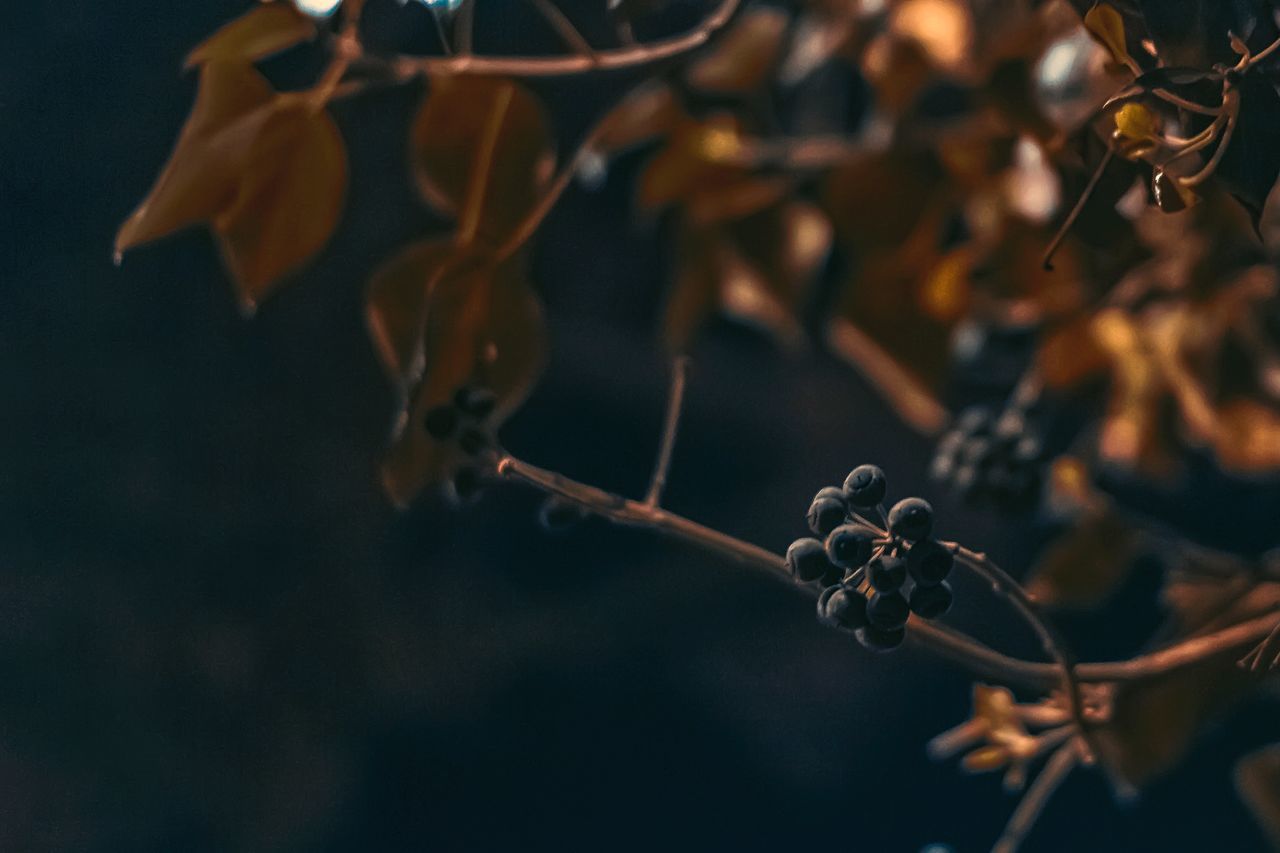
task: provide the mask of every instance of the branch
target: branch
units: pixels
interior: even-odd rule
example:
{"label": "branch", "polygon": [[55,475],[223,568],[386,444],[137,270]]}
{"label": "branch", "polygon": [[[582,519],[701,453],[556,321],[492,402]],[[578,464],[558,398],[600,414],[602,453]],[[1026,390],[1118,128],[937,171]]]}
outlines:
{"label": "branch", "polygon": [[[638,44],[586,54],[580,53],[568,56],[482,56],[469,53],[462,37],[467,28],[460,27],[457,52],[454,56],[400,57],[393,62],[398,76],[407,79],[424,74],[470,74],[527,77],[563,76],[593,71],[626,69],[649,64],[680,55],[700,47],[727,24],[740,5],[742,0],[719,0],[717,6],[698,26],[684,34],[646,44]],[[459,12],[460,18],[468,10],[469,2]]]}
{"label": "branch", "polygon": [[581,34],[565,14],[550,0],[527,0],[533,4],[549,26],[553,28],[565,44],[577,53],[589,57],[594,57],[596,52]]}
{"label": "branch", "polygon": [[655,507],[659,504],[669,471],[681,413],[689,363],[687,355],[675,359],[672,376],[659,452],[645,501],[646,505]]}
{"label": "branch", "polygon": [[1060,748],[1050,757],[1045,766],[1022,799],[1010,819],[1002,835],[993,848],[992,853],[1014,853],[1023,841],[1052,795],[1069,774],[1081,757],[1080,751],[1084,745],[1075,739]]}
{"label": "branch", "polygon": [[[495,471],[500,478],[525,484],[547,494],[558,496],[593,514],[622,525],[645,528],[704,549],[773,578],[817,598],[817,589],[795,584],[787,570],[784,557],[655,506],[628,499],[532,465],[509,455],[498,460]],[[1275,625],[1278,610],[1126,661],[1077,664],[1072,670],[1079,683],[1137,682],[1152,679],[1232,651],[1265,637]],[[909,622],[908,641],[965,667],[977,676],[1031,689],[1049,690],[1062,683],[1060,665],[1025,660],[1005,655],[957,631],[913,617]]]}

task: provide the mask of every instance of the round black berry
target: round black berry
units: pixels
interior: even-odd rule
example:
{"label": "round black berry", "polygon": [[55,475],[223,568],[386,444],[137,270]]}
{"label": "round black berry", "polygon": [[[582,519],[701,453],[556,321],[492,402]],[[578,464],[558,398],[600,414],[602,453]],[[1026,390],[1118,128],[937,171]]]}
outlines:
{"label": "round black berry", "polygon": [[993,417],[991,411],[985,406],[971,406],[962,411],[955,422],[954,431],[967,437],[986,433],[991,428]]}
{"label": "round black berry", "polygon": [[894,536],[914,542],[927,538],[932,530],[933,518],[933,509],[928,502],[920,498],[913,497],[901,500],[892,507],[888,515],[889,530]]}
{"label": "round black berry", "polygon": [[832,585],[841,584],[845,579],[848,573],[841,567],[829,563],[827,571],[818,580],[819,585],[825,588]]}
{"label": "round black berry", "polygon": [[583,519],[587,514],[578,505],[557,496],[551,496],[544,501],[539,510],[539,522],[542,527],[549,532],[557,533],[565,531]]}
{"label": "round black berry", "polygon": [[840,585],[836,585],[824,591],[820,601],[820,621],[829,626],[854,630],[867,625],[867,603],[865,597],[855,589]]}
{"label": "round black berry", "polygon": [[825,546],[827,556],[831,563],[846,569],[855,569],[865,564],[870,558],[874,547],[873,543],[878,537],[877,531],[865,525],[855,523],[841,525],[831,532],[826,539]]}
{"label": "round black berry", "polygon": [[458,469],[454,474],[450,482],[450,496],[458,505],[467,505],[475,502],[481,494],[483,483],[483,478],[478,468],[470,466],[465,466]]}
{"label": "round black berry", "polygon": [[907,621],[910,611],[907,599],[900,592],[876,592],[869,600],[867,606],[867,619],[870,624],[885,630],[890,630],[902,627]]}
{"label": "round black berry", "polygon": [[936,619],[948,611],[953,601],[953,593],[949,584],[944,581],[934,585],[918,585],[912,589],[909,601],[910,610],[925,619]]}
{"label": "round black berry", "polygon": [[868,649],[879,652],[886,652],[896,648],[901,645],[905,638],[905,628],[901,627],[894,629],[881,629],[871,624],[856,630],[855,635],[860,643]]}
{"label": "round black berry", "polygon": [[954,557],[951,551],[934,540],[924,540],[913,545],[907,553],[907,569],[916,584],[926,586],[941,583],[949,574],[953,567]]}
{"label": "round black berry", "polygon": [[824,537],[837,527],[844,523],[847,513],[847,508],[842,495],[838,490],[830,489],[822,489],[810,505],[807,515],[808,524],[810,528],[817,536]]}
{"label": "round black berry", "polygon": [[424,417],[423,422],[426,431],[432,438],[443,441],[452,437],[458,425],[459,418],[455,408],[448,405],[440,405],[429,410]]}
{"label": "round black berry", "polygon": [[488,433],[479,427],[469,426],[462,430],[458,438],[458,446],[465,453],[473,456],[477,455],[487,448],[490,442]]}
{"label": "round black berry", "polygon": [[895,555],[881,554],[871,559],[867,566],[866,575],[871,586],[880,592],[887,592],[899,590],[905,582],[907,575],[906,561]]}
{"label": "round black berry", "polygon": [[496,408],[497,398],[492,390],[483,386],[469,385],[459,389],[455,395],[454,403],[460,411],[471,417],[483,420],[489,416]]}
{"label": "round black berry", "polygon": [[887,488],[887,482],[884,472],[876,465],[864,464],[857,467],[849,474],[844,483],[844,493],[848,502],[854,506],[865,508],[875,507],[883,501]]}
{"label": "round black berry", "polygon": [[786,561],[789,572],[799,581],[810,582],[824,577],[832,567],[823,543],[814,538],[801,538],[792,543],[787,550]]}

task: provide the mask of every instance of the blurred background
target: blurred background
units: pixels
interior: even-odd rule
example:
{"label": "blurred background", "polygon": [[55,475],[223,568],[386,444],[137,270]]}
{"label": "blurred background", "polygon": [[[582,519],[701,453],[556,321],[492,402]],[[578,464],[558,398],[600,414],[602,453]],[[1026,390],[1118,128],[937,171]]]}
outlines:
{"label": "blurred background", "polygon": [[[66,851],[696,849],[986,850],[1015,804],[995,777],[969,777],[924,757],[925,741],[968,717],[971,679],[911,648],[879,657],[815,623],[811,601],[796,591],[648,534],[592,521],[560,538],[538,529],[536,494],[504,487],[463,513],[428,495],[403,515],[388,506],[377,477],[394,401],[363,324],[364,281],[377,262],[439,223],[415,198],[407,178],[406,134],[421,88],[391,89],[335,106],[351,154],[352,184],[342,227],[320,259],[249,321],[240,316],[210,239],[194,230],[111,264],[113,232],[150,185],[190,105],[195,81],[177,72],[188,48],[247,6],[240,0],[169,6],[126,0],[110,4],[21,4],[0,29],[0,367],[7,398],[0,419],[0,849]],[[783,355],[764,337],[722,324],[699,343],[666,504],[679,513],[778,551],[802,533],[809,497],[865,460],[884,466],[896,497],[919,493],[939,507],[939,530],[1021,569],[1047,532],[1031,522],[963,508],[926,483],[930,443],[906,430],[853,372],[817,351]],[[548,221],[533,253],[533,275],[549,308],[554,348],[544,381],[502,434],[507,447],[530,462],[630,495],[644,492],[660,427],[668,372],[656,332],[671,257],[661,223],[639,224],[631,212],[635,159],[623,160],[598,192],[571,189]],[[1266,844],[1229,784],[1233,759],[1275,733],[1275,704],[1244,705],[1199,741],[1183,766],[1132,802],[1116,804],[1101,773],[1077,772],[1052,801],[1027,849],[1120,851],[1263,850]],[[1160,619],[1151,602],[1156,577],[1140,572],[1113,603],[1110,618],[1065,615],[1061,621],[1085,659],[1130,655]],[[1035,642],[977,587],[960,587],[954,621],[1009,652],[1036,656]],[[540,83],[566,150],[621,80]],[[310,79],[322,59],[317,53],[267,65],[283,81]],[[521,29],[517,14],[490,26]]]}

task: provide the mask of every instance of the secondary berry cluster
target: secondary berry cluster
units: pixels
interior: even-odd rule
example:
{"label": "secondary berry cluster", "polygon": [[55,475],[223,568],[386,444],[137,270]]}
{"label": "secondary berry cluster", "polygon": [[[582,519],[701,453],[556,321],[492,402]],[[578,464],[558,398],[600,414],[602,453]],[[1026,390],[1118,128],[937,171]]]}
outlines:
{"label": "secondary berry cluster", "polygon": [[1041,487],[1041,463],[1043,455],[1043,440],[1024,406],[1013,405],[998,414],[984,405],[967,408],[938,443],[931,467],[931,477],[947,484],[963,499],[977,501],[985,500],[1010,510],[1025,509],[1034,506]]}
{"label": "secondary berry cluster", "polygon": [[931,537],[934,513],[929,503],[917,497],[904,498],[893,506],[886,515],[887,533],[868,522],[860,511],[880,512],[888,488],[884,472],[875,465],[860,465],[849,474],[842,487],[824,487],[812,500],[806,519],[815,536],[798,539],[788,548],[786,560],[789,571],[800,582],[820,584],[823,589],[818,602],[818,619],[825,625],[852,631],[863,646],[880,651],[892,650],[903,642],[910,612],[927,619],[938,618],[950,608],[954,594],[946,581],[955,560],[951,550]]}
{"label": "secondary berry cluster", "polygon": [[483,469],[477,462],[495,447],[491,419],[497,405],[497,397],[491,389],[470,383],[459,388],[448,403],[436,406],[427,411],[423,418],[423,427],[432,440],[453,446],[463,459],[454,468],[448,486],[450,498],[459,505],[471,504],[480,497],[484,481]]}

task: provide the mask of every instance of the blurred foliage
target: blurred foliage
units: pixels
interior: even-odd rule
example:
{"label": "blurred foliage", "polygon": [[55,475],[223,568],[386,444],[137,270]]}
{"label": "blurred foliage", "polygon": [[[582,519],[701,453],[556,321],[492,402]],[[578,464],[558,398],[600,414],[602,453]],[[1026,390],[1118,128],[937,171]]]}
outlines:
{"label": "blurred foliage", "polygon": [[[542,7],[546,23],[592,71],[607,53],[638,77],[573,149],[560,148],[538,93],[515,79],[539,57],[513,57],[511,77],[468,72],[469,17],[452,9],[437,18],[439,56],[384,54],[360,44],[362,4],[348,2],[334,18],[311,19],[283,1],[258,5],[193,50],[186,63],[201,74],[197,101],[155,186],[117,235],[119,253],[197,223],[213,231],[245,309],[252,309],[316,254],[335,229],[347,182],[344,144],[326,109],[331,99],[422,77],[427,91],[409,138],[411,173],[425,202],[452,225],[405,249],[371,276],[366,311],[375,346],[401,400],[383,473],[397,505],[450,477],[459,460],[420,428],[425,413],[470,382],[499,393],[499,421],[514,411],[538,378],[547,345],[539,296],[526,274],[527,245],[560,192],[609,179],[611,160],[642,160],[634,191],[638,215],[666,226],[676,257],[661,333],[671,353],[689,351],[715,317],[748,324],[788,351],[816,345],[856,367],[910,425],[929,434],[947,430],[958,385],[982,386],[985,403],[1016,412],[1044,442],[1045,489],[1028,503],[1063,530],[1034,567],[1029,587],[1046,604],[1103,607],[1144,553],[1180,538],[1144,521],[1107,482],[1187,483],[1193,460],[1206,457],[1227,481],[1277,482],[1280,473],[1280,220],[1267,202],[1280,171],[1280,52],[1272,2],[953,0],[830,0],[744,5],[705,48],[659,64],[623,61],[679,31],[680,11],[662,2],[597,4],[578,23],[584,33],[610,32],[616,42],[594,49],[563,13]],[[1123,790],[1170,768],[1213,713],[1256,687],[1260,678],[1218,658],[1115,692],[1112,714],[1098,732],[1106,765]],[[1175,544],[1165,566],[1168,625],[1152,642],[1167,643],[1278,608],[1270,538],[1206,560]],[[324,77],[306,91],[277,91],[254,67],[255,61],[314,40],[334,57]],[[966,757],[972,769],[1019,766],[1040,753],[1019,723],[991,721],[1010,698],[982,692],[974,701],[989,730],[1017,732]],[[1241,786],[1263,815],[1270,763],[1244,764]]]}

